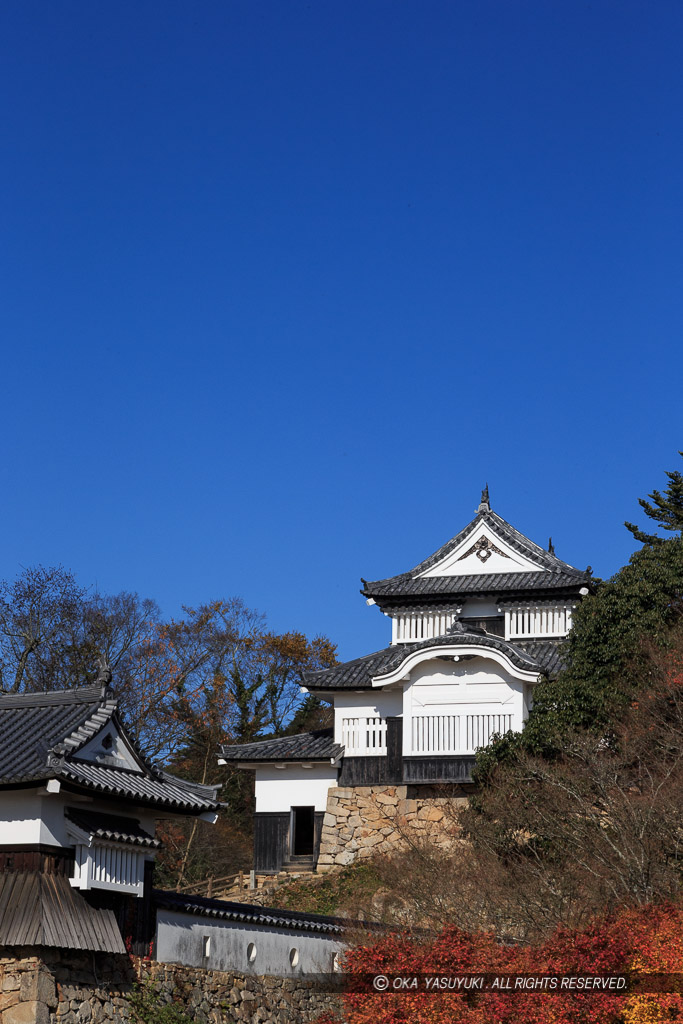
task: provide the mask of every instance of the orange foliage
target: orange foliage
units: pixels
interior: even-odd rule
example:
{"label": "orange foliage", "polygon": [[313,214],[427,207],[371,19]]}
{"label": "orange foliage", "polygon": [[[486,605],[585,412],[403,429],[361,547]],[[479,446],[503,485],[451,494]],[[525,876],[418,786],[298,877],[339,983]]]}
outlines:
{"label": "orange foliage", "polygon": [[[663,973],[675,976],[666,988],[683,988],[683,907],[671,905],[633,909],[581,931],[559,930],[541,945],[507,946],[498,943],[491,933],[472,934],[448,927],[432,943],[419,942],[407,935],[391,935],[372,946],[355,948],[346,955],[346,970],[352,975],[431,976],[482,975],[626,975],[633,979]],[[344,1020],[349,1024],[544,1024],[658,1024],[665,1021],[683,1021],[683,997],[674,990],[655,994],[639,994],[636,987],[623,994],[598,991],[471,991],[461,993],[423,990],[347,993],[344,997]]]}

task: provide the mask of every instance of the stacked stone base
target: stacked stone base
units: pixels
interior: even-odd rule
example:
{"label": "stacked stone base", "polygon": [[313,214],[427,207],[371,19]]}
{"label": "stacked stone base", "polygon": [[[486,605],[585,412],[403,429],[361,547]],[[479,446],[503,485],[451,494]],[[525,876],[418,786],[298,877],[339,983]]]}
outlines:
{"label": "stacked stone base", "polygon": [[[19,956],[3,955],[0,959],[0,1021],[4,1024],[49,1024],[51,1013],[56,1010],[58,1003],[55,981],[49,969],[38,955],[32,955],[30,950],[21,950]],[[89,1015],[81,1017],[85,1021],[90,1019]],[[2,952],[10,954],[10,949]]]}
{"label": "stacked stone base", "polygon": [[338,787],[329,790],[326,811],[322,827],[318,871],[324,871],[368,859],[378,854],[393,852],[414,840],[427,837],[436,845],[446,849],[458,840],[457,812],[468,801],[465,795],[436,795],[426,787],[388,786]]}
{"label": "stacked stone base", "polygon": [[125,956],[40,949],[3,949],[0,959],[0,1024],[131,1024],[136,1019],[132,1012],[129,997],[138,983],[152,992],[161,1006],[176,1001],[188,1017],[202,1024],[223,1024],[228,1021],[243,1024],[284,1024],[288,1021],[312,1022],[325,1011],[333,1011],[339,1007],[336,998],[295,977],[250,976],[235,972],[223,972],[143,961]]}

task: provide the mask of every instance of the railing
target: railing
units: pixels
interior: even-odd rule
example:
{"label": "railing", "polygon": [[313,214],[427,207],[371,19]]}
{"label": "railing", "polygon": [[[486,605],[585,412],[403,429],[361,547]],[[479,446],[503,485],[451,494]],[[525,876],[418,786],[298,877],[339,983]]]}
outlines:
{"label": "railing", "polygon": [[[291,883],[291,874],[284,879],[271,874],[259,873],[252,869],[251,871],[240,871],[227,876],[216,877],[210,876],[201,881],[175,887],[175,892],[191,895],[199,895],[215,899],[243,901],[246,894],[248,903],[268,905],[274,891],[280,887]],[[301,871],[301,875],[309,875],[314,876],[314,872]]]}
{"label": "railing", "polygon": [[175,892],[186,894],[212,896],[215,887],[219,887],[223,888],[244,887],[244,872],[240,871],[229,875],[217,877],[212,874],[207,878],[197,882],[188,883],[184,885],[176,884]]}
{"label": "railing", "polygon": [[238,892],[255,889],[257,884],[254,870],[245,873],[243,870],[224,876],[217,877],[213,875],[199,881],[182,885],[176,884],[175,892],[191,895],[201,895],[209,897],[225,898],[226,893]]}
{"label": "railing", "polygon": [[99,846],[87,847],[80,844],[76,846],[74,874],[71,885],[83,889],[99,888],[142,896],[144,884],[144,854],[137,850],[119,846]]}
{"label": "railing", "polygon": [[494,734],[508,732],[512,727],[512,714],[461,714],[457,715],[416,716],[412,717],[412,754],[467,754],[487,745]]}
{"label": "railing", "polygon": [[572,625],[572,605],[548,606],[526,606],[520,605],[511,607],[505,608],[505,638],[509,639],[545,636],[556,637],[566,636]]}
{"label": "railing", "polygon": [[[572,605],[515,604],[503,606],[505,616],[504,635],[506,639],[540,637],[564,637],[572,627]],[[392,644],[417,642],[445,635],[459,616],[459,610],[436,610],[428,613],[418,612],[406,612],[392,616]],[[496,634],[503,631],[494,616],[489,621],[485,618],[468,620]]]}
{"label": "railing", "polygon": [[392,643],[414,642],[444,635],[457,617],[457,611],[437,610],[427,614],[421,613],[403,613],[392,617]]}
{"label": "railing", "polygon": [[345,748],[345,755],[383,755],[387,753],[387,730],[386,719],[379,717],[354,717],[342,719],[341,742]]}

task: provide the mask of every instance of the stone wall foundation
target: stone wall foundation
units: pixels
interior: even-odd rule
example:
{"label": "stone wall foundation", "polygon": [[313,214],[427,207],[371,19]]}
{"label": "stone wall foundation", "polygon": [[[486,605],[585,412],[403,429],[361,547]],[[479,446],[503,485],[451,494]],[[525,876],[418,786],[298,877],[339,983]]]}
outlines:
{"label": "stone wall foundation", "polygon": [[[414,838],[429,836],[435,845],[447,848],[458,840],[457,810],[467,803],[467,796],[408,796],[409,786],[336,787],[329,790],[325,815],[323,820],[318,870],[322,872],[372,857],[379,853],[393,852]],[[415,787],[410,787],[411,794]]]}
{"label": "stone wall foundation", "polygon": [[308,1024],[324,1012],[338,1009],[336,996],[316,990],[307,982],[291,977],[247,975],[237,972],[211,971],[106,954],[44,949],[13,949],[0,958],[0,1024],[127,1024],[134,1019],[128,997],[139,982],[158,998],[160,1005],[177,1001],[190,1018],[202,1024]]}

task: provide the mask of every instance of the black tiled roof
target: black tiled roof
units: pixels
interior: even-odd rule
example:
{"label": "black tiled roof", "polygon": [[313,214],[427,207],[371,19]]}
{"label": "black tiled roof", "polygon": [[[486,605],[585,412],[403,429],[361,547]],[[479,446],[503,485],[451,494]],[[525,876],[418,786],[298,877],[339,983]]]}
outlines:
{"label": "black tiled roof", "polygon": [[236,745],[225,744],[221,748],[222,756],[228,761],[306,761],[329,761],[341,755],[344,747],[334,742],[332,729],[325,729],[287,737],[282,737]]}
{"label": "black tiled roof", "polygon": [[[142,803],[190,813],[200,813],[217,808],[217,787],[199,786],[171,776],[153,767],[137,752],[139,771],[102,764],[95,764],[78,757],[80,749],[112,720],[123,736],[127,733],[117,715],[117,703],[110,691],[98,685],[47,693],[14,695],[0,694],[0,785],[35,782],[51,778],[58,778],[85,788]],[[126,737],[133,750],[136,746]]]}
{"label": "black tiled roof", "polygon": [[40,694],[0,695],[0,782],[46,777],[47,751],[60,745],[71,754],[94,736],[111,718],[116,708],[116,702],[97,685],[77,689]]}
{"label": "black tiled roof", "polygon": [[205,787],[204,795],[197,792],[198,787],[166,773],[157,772],[139,773],[124,769],[74,760],[65,763],[60,773],[64,777],[94,790],[113,796],[170,809],[177,808],[200,812],[217,809],[216,795],[217,787]]}
{"label": "black tiled roof", "polygon": [[[371,678],[388,671],[399,663],[400,659],[399,651],[408,645],[395,645],[345,663],[337,664],[329,668],[303,673],[303,682],[307,689],[348,689],[369,687]],[[411,650],[420,645],[410,645]]]}
{"label": "black tiled roof", "polygon": [[[378,598],[431,595],[488,594],[548,590],[577,590],[591,580],[589,574],[574,568],[530,540],[491,510],[480,511],[468,525],[439,549],[412,569],[397,576],[373,582],[363,581],[362,593],[367,597]],[[414,578],[435,566],[471,535],[482,522],[486,522],[492,533],[514,550],[538,565],[541,571],[537,572],[486,574],[466,576],[435,576],[418,579]]]}
{"label": "black tiled roof", "polygon": [[125,954],[126,950],[116,920],[114,910],[92,907],[84,897],[70,885],[69,879],[64,876],[34,872],[8,872],[0,873],[0,948],[7,946],[41,946],[98,951]]}
{"label": "black tiled roof", "polygon": [[[362,593],[377,600],[383,598],[423,597],[438,596],[444,597],[474,595],[480,596],[511,595],[523,597],[530,593],[539,598],[545,592],[554,596],[559,591],[574,593],[587,584],[589,577],[559,572],[540,572],[483,574],[479,575],[422,577],[414,579],[407,574],[389,579],[365,584]],[[384,605],[391,603],[385,600]]]}
{"label": "black tiled roof", "polygon": [[565,668],[565,660],[563,656],[568,648],[565,641],[526,641],[516,640],[515,645],[530,655],[540,667],[544,674],[550,678],[554,678]]}
{"label": "black tiled roof", "polygon": [[361,927],[365,929],[385,931],[384,926],[340,918],[287,910],[187,895],[168,891],[154,890],[153,899],[156,906],[173,911],[259,926],[263,926],[290,930],[314,932],[339,935],[351,927]]}
{"label": "black tiled roof", "polygon": [[67,807],[65,811],[66,817],[82,831],[95,838],[116,841],[149,848],[157,848],[161,845],[159,840],[154,837],[140,826],[139,821],[128,817],[81,809]]}
{"label": "black tiled roof", "polygon": [[317,671],[304,674],[304,685],[311,691],[341,690],[372,688],[372,679],[398,668],[413,652],[437,646],[480,646],[484,649],[494,649],[506,654],[517,667],[524,670],[552,674],[561,666],[557,645],[551,641],[536,641],[532,643],[508,642],[499,637],[479,631],[451,633],[414,644],[397,644],[365,657]]}

